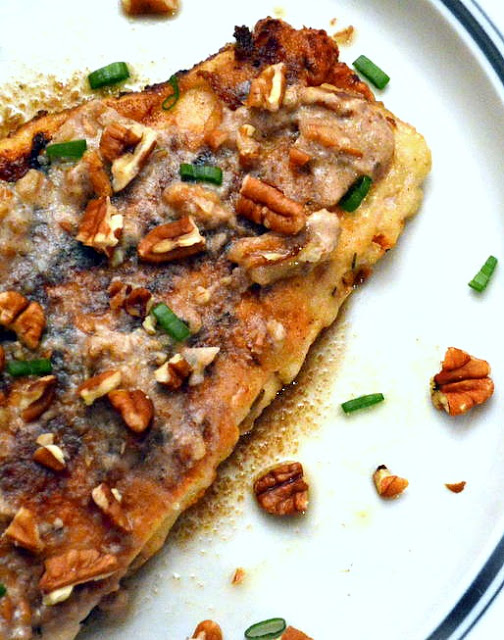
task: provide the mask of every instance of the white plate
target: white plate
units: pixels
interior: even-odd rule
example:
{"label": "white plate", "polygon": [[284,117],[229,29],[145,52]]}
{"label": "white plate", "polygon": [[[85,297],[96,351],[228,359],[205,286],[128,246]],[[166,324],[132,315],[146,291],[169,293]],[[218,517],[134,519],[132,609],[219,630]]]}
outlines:
{"label": "white plate", "polygon": [[[297,387],[262,420],[259,432],[224,469],[221,480],[204,504],[183,519],[165,549],[131,582],[131,608],[123,621],[92,620],[81,637],[87,640],[186,639],[199,621],[210,617],[221,623],[226,640],[240,640],[247,625],[267,617],[280,616],[318,640],[426,640],[461,639],[498,587],[504,552],[495,550],[504,532],[504,445],[502,421],[504,379],[502,274],[499,267],[486,293],[477,295],[466,285],[490,253],[502,258],[503,226],[504,89],[497,74],[504,66],[490,40],[465,7],[483,20],[476,7],[453,0],[348,0],[308,2],[301,0],[239,2],[188,0],[175,20],[129,20],[122,16],[115,1],[89,0],[81,4],[55,0],[14,2],[0,2],[0,83],[22,80],[42,86],[41,76],[50,73],[65,79],[115,60],[125,59],[153,82],[165,80],[177,69],[192,66],[231,39],[235,24],[252,26],[258,18],[277,14],[294,24],[338,30],[351,24],[357,29],[353,46],[341,48],[341,58],[349,63],[363,52],[389,71],[392,79],[382,98],[399,117],[415,124],[431,144],[434,164],[421,211],[409,224],[396,250],[386,256],[368,283],[354,294],[337,326],[318,343]],[[491,362],[496,392],[491,402],[465,416],[453,420],[432,408],[428,385],[448,346],[457,346]],[[279,459],[300,459],[308,471],[312,491],[309,514],[293,522],[276,522],[259,514],[252,499],[249,480],[254,469]],[[370,476],[381,462],[410,480],[410,487],[399,500],[387,504],[376,496]],[[385,404],[345,418],[338,405],[350,397],[376,391],[386,394]],[[467,480],[466,490],[457,496],[446,489],[444,483]],[[246,568],[246,579],[239,587],[229,584],[236,567]]]}

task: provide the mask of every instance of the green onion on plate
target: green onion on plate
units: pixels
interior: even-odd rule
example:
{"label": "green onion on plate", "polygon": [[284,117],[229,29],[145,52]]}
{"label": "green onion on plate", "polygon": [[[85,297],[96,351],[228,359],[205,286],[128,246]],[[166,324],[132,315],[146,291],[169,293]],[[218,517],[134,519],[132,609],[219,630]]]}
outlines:
{"label": "green onion on plate", "polygon": [[95,89],[116,84],[130,77],[130,73],[127,64],[124,62],[115,62],[91,72],[88,76],[88,79],[91,89]]}
{"label": "green onion on plate", "polygon": [[485,263],[479,271],[474,277],[468,284],[470,287],[479,292],[481,292],[485,290],[497,265],[498,261],[496,257],[492,256],[489,256]]}
{"label": "green onion on plate", "polygon": [[390,77],[379,67],[375,63],[365,56],[361,55],[353,62],[353,66],[373,84],[379,89],[384,89],[390,80]]}
{"label": "green onion on plate", "polygon": [[347,414],[361,409],[369,407],[384,401],[384,395],[381,393],[374,393],[372,394],[364,395],[354,399],[345,402],[341,404],[342,409]]}

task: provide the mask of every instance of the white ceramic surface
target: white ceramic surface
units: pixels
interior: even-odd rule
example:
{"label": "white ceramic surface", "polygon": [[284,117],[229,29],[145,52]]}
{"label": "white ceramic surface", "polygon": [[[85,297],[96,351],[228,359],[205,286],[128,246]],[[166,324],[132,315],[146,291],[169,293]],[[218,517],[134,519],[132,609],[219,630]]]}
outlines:
{"label": "white ceramic surface", "polygon": [[[249,623],[277,615],[319,640],[425,640],[463,595],[504,533],[504,444],[502,420],[504,378],[502,328],[502,266],[484,295],[477,295],[466,285],[490,253],[503,258],[503,223],[504,90],[487,60],[463,26],[437,0],[322,0],[310,3],[299,0],[241,2],[186,0],[176,20],[128,20],[121,15],[117,1],[89,0],[84,4],[58,0],[11,2],[0,0],[1,47],[0,52],[0,82],[39,81],[41,72],[65,78],[124,58],[153,82],[165,80],[177,69],[191,66],[231,39],[235,23],[251,25],[264,15],[279,15],[294,24],[325,28],[332,32],[351,24],[358,29],[352,46],[341,48],[341,58],[349,63],[363,52],[385,68],[393,80],[382,94],[387,106],[401,118],[411,122],[425,135],[433,152],[433,168],[420,214],[410,222],[396,250],[387,255],[367,284],[354,294],[339,324],[319,346],[320,360],[311,365],[318,392],[298,395],[299,420],[311,421],[310,429],[289,430],[298,442],[285,443],[281,456],[274,447],[272,457],[295,457],[304,463],[313,486],[309,514],[293,523],[278,523],[260,515],[242,482],[219,499],[220,517],[206,511],[212,526],[192,525],[193,535],[189,542],[178,535],[131,583],[131,612],[124,622],[101,620],[88,625],[83,640],[132,640],[138,638],[184,640],[201,619],[210,617],[221,623],[227,640],[239,640]],[[485,406],[454,420],[434,410],[429,399],[429,382],[448,346],[457,346],[491,361],[496,388],[495,397]],[[411,481],[409,489],[399,500],[387,504],[377,497],[370,478],[374,468],[382,462]],[[351,397],[382,390],[387,402],[369,411],[345,417],[338,404]],[[229,585],[235,567],[246,568],[246,581],[238,587]],[[456,496],[445,488],[444,482],[467,481],[466,491]],[[240,476],[240,469],[229,465],[226,474]],[[477,626],[470,639],[493,638],[478,634]]]}

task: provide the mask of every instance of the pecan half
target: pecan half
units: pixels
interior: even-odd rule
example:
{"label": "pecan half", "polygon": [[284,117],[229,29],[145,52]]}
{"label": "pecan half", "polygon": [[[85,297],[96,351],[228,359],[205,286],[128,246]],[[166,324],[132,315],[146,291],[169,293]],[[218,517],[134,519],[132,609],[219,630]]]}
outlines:
{"label": "pecan half", "polygon": [[13,331],[17,334],[18,339],[26,346],[31,349],[36,349],[39,345],[41,337],[45,327],[45,318],[44,311],[38,302],[31,302],[24,296],[14,291],[5,291],[0,293],[0,324]]}
{"label": "pecan half", "polygon": [[212,620],[206,620],[199,623],[192,636],[191,640],[222,640],[223,638],[222,632],[220,626]]}
{"label": "pecan half", "polygon": [[205,240],[201,235],[197,226],[190,216],[186,216],[176,221],[158,226],[148,233],[140,242],[138,246],[138,254],[144,261],[154,263],[161,263],[175,260],[196,254],[204,250],[205,246]]}
{"label": "pecan half", "polygon": [[88,406],[94,403],[94,401],[101,397],[106,395],[121,385],[121,371],[108,370],[89,379],[80,385],[77,390],[81,397]]}
{"label": "pecan half", "polygon": [[385,465],[379,465],[373,475],[373,480],[377,491],[380,496],[384,498],[396,498],[406,489],[409,483],[407,479],[392,474]]}
{"label": "pecan half", "polygon": [[217,193],[198,184],[176,183],[164,189],[163,196],[164,201],[172,207],[183,214],[191,216],[202,228],[211,229],[229,221],[233,215],[232,211],[224,207]]}
{"label": "pecan half", "polygon": [[39,534],[37,523],[34,514],[28,508],[21,507],[16,513],[13,519],[5,531],[4,536],[17,546],[19,546],[32,552],[38,552],[42,550],[43,544]]}
{"label": "pecan half", "polygon": [[76,239],[85,245],[105,254],[110,258],[114,254],[114,249],[118,244],[122,233],[123,225],[123,217],[111,203],[109,197],[102,197],[90,201],[80,222],[79,229]]}
{"label": "pecan half", "polygon": [[48,375],[16,388],[12,393],[8,403],[16,407],[21,410],[21,417],[26,422],[31,422],[39,418],[49,407],[54,399],[57,380],[56,376],[52,375]]}
{"label": "pecan half", "polygon": [[287,235],[293,235],[300,232],[306,222],[306,215],[302,205],[286,196],[277,188],[267,184],[254,177],[248,175],[244,178],[240,191],[240,196],[236,204],[237,213],[258,224],[262,224],[274,231]]}
{"label": "pecan half", "polygon": [[66,463],[64,453],[60,447],[52,443],[51,443],[38,447],[33,456],[34,461],[54,471],[61,471],[65,469]]}
{"label": "pecan half", "polygon": [[105,483],[102,483],[92,490],[92,499],[102,512],[119,528],[126,532],[131,532],[131,526],[122,508],[120,500],[116,496],[118,494]]}
{"label": "pecan half", "polygon": [[152,401],[143,391],[137,389],[135,390],[117,389],[108,393],[108,397],[113,407],[119,412],[127,426],[136,433],[142,433],[148,428],[152,421],[154,414],[154,407]]}
{"label": "pecan half", "polygon": [[305,480],[302,465],[297,462],[285,462],[275,466],[259,476],[255,481],[253,487],[256,498],[260,506],[268,513],[279,516],[291,515],[305,512],[308,506],[308,485]]}
{"label": "pecan half", "polygon": [[122,5],[125,12],[130,15],[155,14],[163,15],[164,14],[171,14],[177,11],[179,7],[179,0],[122,0]]}
{"label": "pecan half", "polygon": [[252,80],[249,95],[246,103],[248,107],[262,108],[271,112],[275,112],[279,110],[285,95],[286,85],[286,68],[285,63],[281,62],[267,67],[254,79]]}
{"label": "pecan half", "polygon": [[117,557],[111,554],[101,553],[95,549],[73,549],[60,555],[49,557],[45,562],[45,571],[39,583],[40,588],[46,593],[61,589],[68,586],[73,586],[87,582],[101,580],[113,574],[120,567]]}
{"label": "pecan half", "polygon": [[136,123],[125,127],[135,135],[141,138],[131,151],[128,150],[117,158],[112,163],[111,170],[113,179],[112,185],[114,192],[119,192],[129,185],[134,178],[138,175],[147,162],[157,143],[157,135],[155,131]]}
{"label": "pecan half", "polygon": [[451,416],[463,414],[475,406],[483,403],[493,395],[494,385],[490,377],[490,365],[484,360],[478,359],[459,349],[450,346],[446,352],[442,365],[442,370],[431,380],[431,396],[434,406],[438,409],[443,409]]}

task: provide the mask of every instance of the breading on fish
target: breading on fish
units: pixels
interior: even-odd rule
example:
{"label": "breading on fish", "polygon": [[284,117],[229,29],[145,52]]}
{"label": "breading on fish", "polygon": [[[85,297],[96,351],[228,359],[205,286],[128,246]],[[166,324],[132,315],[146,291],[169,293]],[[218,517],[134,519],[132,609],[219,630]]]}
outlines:
{"label": "breading on fish", "polygon": [[[2,374],[0,397],[0,580],[8,591],[0,601],[0,638],[72,639],[90,610],[162,546],[170,529],[180,513],[199,498],[214,479],[219,463],[231,454],[239,438],[282,387],[294,380],[316,335],[333,322],[343,301],[398,239],[405,221],[421,205],[421,185],[430,168],[430,155],[423,137],[376,101],[371,91],[338,57],[338,47],[324,31],[292,28],[280,20],[264,19],[254,29],[236,28],[235,43],[169,82],[115,98],[94,99],[63,113],[39,116],[0,143],[0,313],[2,356],[11,372],[13,360],[52,360],[52,370],[36,376]],[[372,178],[371,190],[357,211],[348,214],[337,203],[361,175]],[[84,139],[88,148],[79,160],[47,159],[46,145]],[[181,181],[181,163],[199,167],[211,181]]]}

